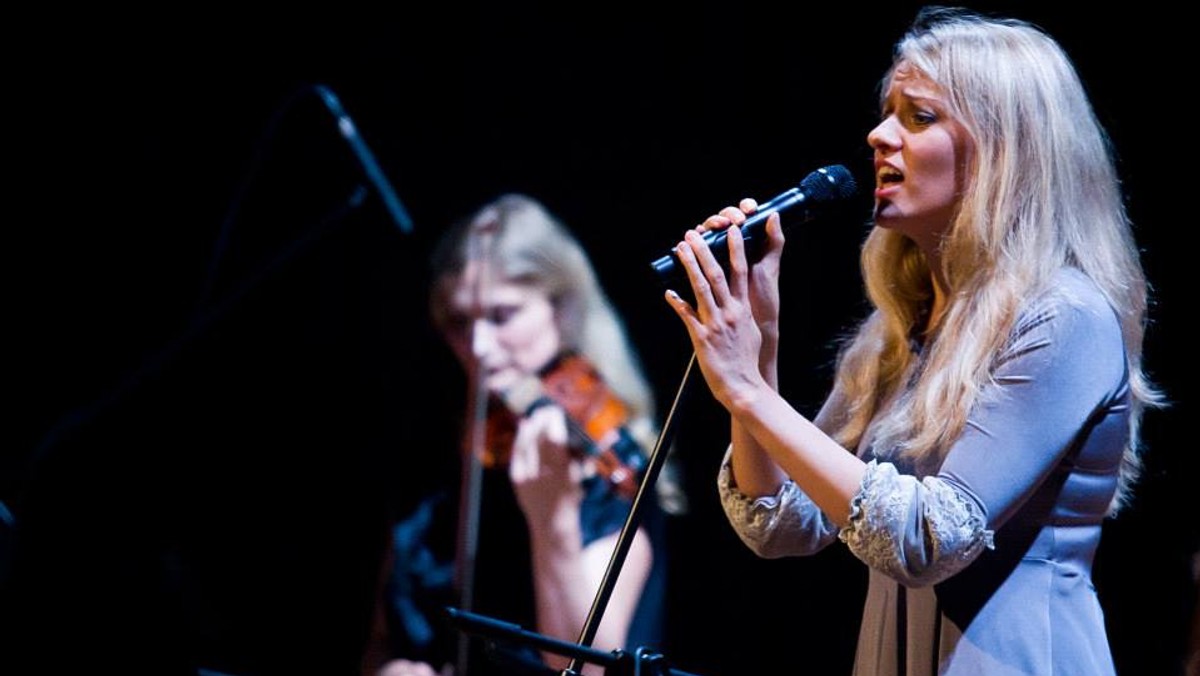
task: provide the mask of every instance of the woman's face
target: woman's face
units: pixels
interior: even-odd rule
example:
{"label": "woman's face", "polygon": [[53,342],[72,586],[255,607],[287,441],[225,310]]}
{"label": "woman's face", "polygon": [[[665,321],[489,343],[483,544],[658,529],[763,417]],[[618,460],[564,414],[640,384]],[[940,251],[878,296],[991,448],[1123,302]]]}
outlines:
{"label": "woman's face", "polygon": [[942,88],[915,69],[901,64],[893,76],[885,101],[882,121],[868,134],[867,141],[874,151],[875,182],[875,225],[896,230],[916,241],[924,250],[933,251],[948,228],[960,201],[972,143],[964,127],[948,113],[950,108]]}
{"label": "woman's face", "polygon": [[483,386],[490,392],[502,392],[547,364],[561,349],[561,337],[551,300],[545,292],[532,286],[502,280],[486,284],[481,288],[482,302],[477,298],[477,272],[470,264],[462,275],[450,280],[447,294],[448,304],[444,335],[456,356],[469,372],[478,363]]}

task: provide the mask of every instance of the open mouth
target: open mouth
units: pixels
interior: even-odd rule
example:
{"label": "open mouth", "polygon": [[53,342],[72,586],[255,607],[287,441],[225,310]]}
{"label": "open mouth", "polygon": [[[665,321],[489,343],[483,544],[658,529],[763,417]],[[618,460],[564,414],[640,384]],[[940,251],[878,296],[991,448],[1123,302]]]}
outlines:
{"label": "open mouth", "polygon": [[884,165],[877,172],[877,187],[882,188],[896,184],[903,181],[903,174],[898,170],[893,167]]}

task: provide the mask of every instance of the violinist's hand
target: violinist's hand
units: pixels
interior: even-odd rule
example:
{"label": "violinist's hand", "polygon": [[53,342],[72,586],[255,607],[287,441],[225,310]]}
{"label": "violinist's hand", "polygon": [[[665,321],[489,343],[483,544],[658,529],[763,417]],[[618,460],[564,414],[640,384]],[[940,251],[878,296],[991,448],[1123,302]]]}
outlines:
{"label": "violinist's hand", "polygon": [[539,533],[555,532],[564,534],[578,531],[578,515],[583,496],[581,482],[583,475],[583,462],[572,455],[568,446],[568,433],[565,412],[558,406],[540,406],[519,421],[509,467],[509,473],[518,502],[532,531]]}
{"label": "violinist's hand", "polygon": [[[734,405],[752,401],[759,387],[770,387],[762,374],[764,334],[759,322],[774,331],[779,309],[777,280],[778,262],[783,242],[777,214],[769,219],[770,242],[764,273],[752,292],[749,270],[740,229],[731,229],[727,238],[730,262],[728,278],[697,229],[688,231],[675,250],[685,269],[696,299],[695,309],[671,290],[667,292],[666,299],[684,323],[695,349],[698,362],[712,393],[722,405],[733,412]],[[725,227],[737,217],[729,208],[705,221],[706,227]],[[773,335],[767,351],[774,353]]]}

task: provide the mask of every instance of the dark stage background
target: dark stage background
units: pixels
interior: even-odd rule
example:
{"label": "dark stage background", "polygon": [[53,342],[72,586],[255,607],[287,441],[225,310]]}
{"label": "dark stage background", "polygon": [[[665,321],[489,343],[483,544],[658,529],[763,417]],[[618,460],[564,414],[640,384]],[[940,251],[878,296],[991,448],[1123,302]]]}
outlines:
{"label": "dark stage background", "polygon": [[[0,469],[0,495],[22,535],[3,529],[9,592],[0,654],[43,660],[25,673],[61,673],[82,663],[126,673],[194,673],[196,665],[238,674],[352,672],[363,636],[388,505],[401,505],[452,462],[465,385],[457,367],[428,326],[425,302],[428,248],[447,223],[504,191],[524,191],[543,201],[576,230],[625,318],[665,412],[691,352],[648,267],[687,227],[741,196],[770,197],[824,164],[841,163],[870,180],[865,134],[876,118],[876,84],[917,4],[810,6],[739,1],[655,14],[647,4],[501,4],[362,11],[342,5],[266,13],[220,10],[13,14],[8,21],[7,232],[7,420]],[[1195,219],[1179,183],[1194,134],[1194,113],[1178,99],[1191,86],[1180,17],[1146,3],[1088,16],[1044,3],[977,4],[1041,23],[1072,53],[1120,154],[1120,168],[1157,301],[1147,341],[1147,367],[1176,405],[1145,417],[1146,474],[1133,507],[1107,524],[1094,575],[1120,673],[1179,674],[1194,596],[1190,560],[1197,543],[1192,480],[1199,468],[1184,423],[1192,384],[1184,379],[1184,226]],[[703,389],[685,408],[676,442],[692,510],[672,521],[668,660],[698,674],[849,673],[864,582],[863,567],[839,546],[810,559],[758,560],[738,542],[717,506],[714,480],[728,421]],[[828,381],[834,342],[864,311],[856,261],[867,205],[852,214],[792,229],[785,264],[785,390],[801,410],[814,410]],[[337,93],[414,220],[412,236],[397,230],[373,190],[357,208],[347,202],[365,176],[311,87],[318,82]]]}

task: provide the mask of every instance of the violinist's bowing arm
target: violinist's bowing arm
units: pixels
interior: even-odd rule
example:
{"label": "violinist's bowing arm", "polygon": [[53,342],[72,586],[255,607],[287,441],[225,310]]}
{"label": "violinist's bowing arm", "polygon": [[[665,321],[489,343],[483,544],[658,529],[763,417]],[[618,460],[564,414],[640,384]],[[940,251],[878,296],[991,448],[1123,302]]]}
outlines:
{"label": "violinist's bowing arm", "polygon": [[[595,459],[574,453],[569,448],[568,420],[563,409],[555,405],[538,406],[518,422],[509,468],[510,476],[529,529],[533,559],[538,629],[540,633],[573,641],[581,631],[619,536],[616,532],[583,546],[580,516],[583,492],[580,482],[587,472],[584,466]],[[634,614],[639,594],[649,575],[652,561],[650,542],[645,532],[640,528],[635,536],[592,645],[603,651],[622,647]],[[545,660],[556,668],[566,667],[568,659],[546,653]]]}

